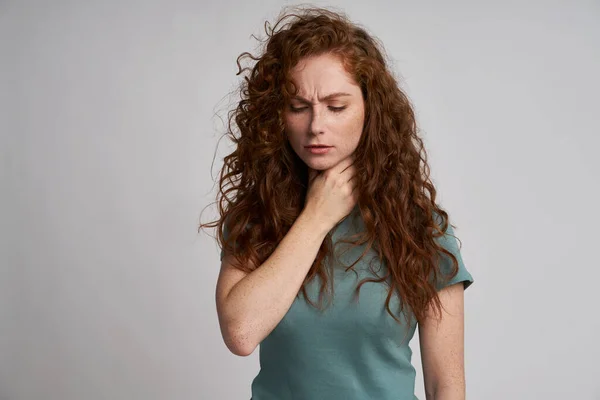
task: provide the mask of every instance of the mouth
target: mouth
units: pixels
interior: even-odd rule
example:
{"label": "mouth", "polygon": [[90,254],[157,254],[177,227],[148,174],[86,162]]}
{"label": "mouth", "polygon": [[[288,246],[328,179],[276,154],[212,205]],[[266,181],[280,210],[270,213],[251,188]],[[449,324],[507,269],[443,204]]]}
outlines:
{"label": "mouth", "polygon": [[306,152],[307,152],[313,155],[323,155],[328,154],[332,146],[316,145],[312,145],[314,146],[305,146]]}

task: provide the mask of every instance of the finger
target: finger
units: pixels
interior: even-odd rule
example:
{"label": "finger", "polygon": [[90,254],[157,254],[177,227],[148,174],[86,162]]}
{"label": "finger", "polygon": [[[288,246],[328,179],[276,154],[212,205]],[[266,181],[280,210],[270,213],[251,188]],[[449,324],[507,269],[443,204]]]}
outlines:
{"label": "finger", "polygon": [[353,156],[352,155],[342,160],[344,161],[340,162],[339,166],[343,168],[341,172],[339,173],[341,173],[345,172],[348,168],[352,167],[354,162]]}
{"label": "finger", "polygon": [[352,192],[358,192],[359,186],[359,180],[357,175],[353,175],[348,181],[352,188]]}
{"label": "finger", "polygon": [[356,178],[358,174],[357,175],[358,170],[357,169],[354,165],[350,165],[342,172],[340,178],[345,179],[348,183],[352,178]]}
{"label": "finger", "polygon": [[317,171],[309,167],[309,183],[311,183],[317,175]]}

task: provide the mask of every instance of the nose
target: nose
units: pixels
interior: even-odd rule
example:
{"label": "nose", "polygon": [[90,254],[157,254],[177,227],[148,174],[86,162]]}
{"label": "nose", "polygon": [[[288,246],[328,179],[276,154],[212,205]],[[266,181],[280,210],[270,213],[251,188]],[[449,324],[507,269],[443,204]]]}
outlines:
{"label": "nose", "polygon": [[314,110],[312,113],[312,118],[310,122],[310,133],[314,135],[322,134],[323,133],[324,125],[325,120],[324,122],[325,117],[320,111]]}

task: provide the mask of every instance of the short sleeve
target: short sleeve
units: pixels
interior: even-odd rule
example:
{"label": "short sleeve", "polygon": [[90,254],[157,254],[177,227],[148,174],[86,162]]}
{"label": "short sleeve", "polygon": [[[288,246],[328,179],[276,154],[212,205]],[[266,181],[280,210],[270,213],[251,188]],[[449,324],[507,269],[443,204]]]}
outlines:
{"label": "short sleeve", "polygon": [[441,278],[445,278],[451,274],[453,265],[451,257],[442,253],[440,260],[440,271],[442,275],[436,284],[437,292],[444,288],[460,282],[464,282],[464,288],[465,290],[475,281],[465,266],[458,245],[458,241],[454,236],[454,231],[451,225],[448,222],[448,227],[444,235],[436,239],[439,244],[455,256],[458,262],[458,274],[447,282],[443,282]]}

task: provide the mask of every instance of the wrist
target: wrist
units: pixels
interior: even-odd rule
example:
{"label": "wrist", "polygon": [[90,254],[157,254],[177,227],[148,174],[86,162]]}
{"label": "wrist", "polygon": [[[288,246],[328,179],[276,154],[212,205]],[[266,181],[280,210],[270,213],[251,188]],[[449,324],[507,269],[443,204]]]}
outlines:
{"label": "wrist", "polygon": [[315,212],[310,209],[304,209],[299,216],[298,219],[302,223],[307,225],[311,231],[316,233],[320,235],[324,238],[329,232],[333,228],[330,223],[325,220]]}

